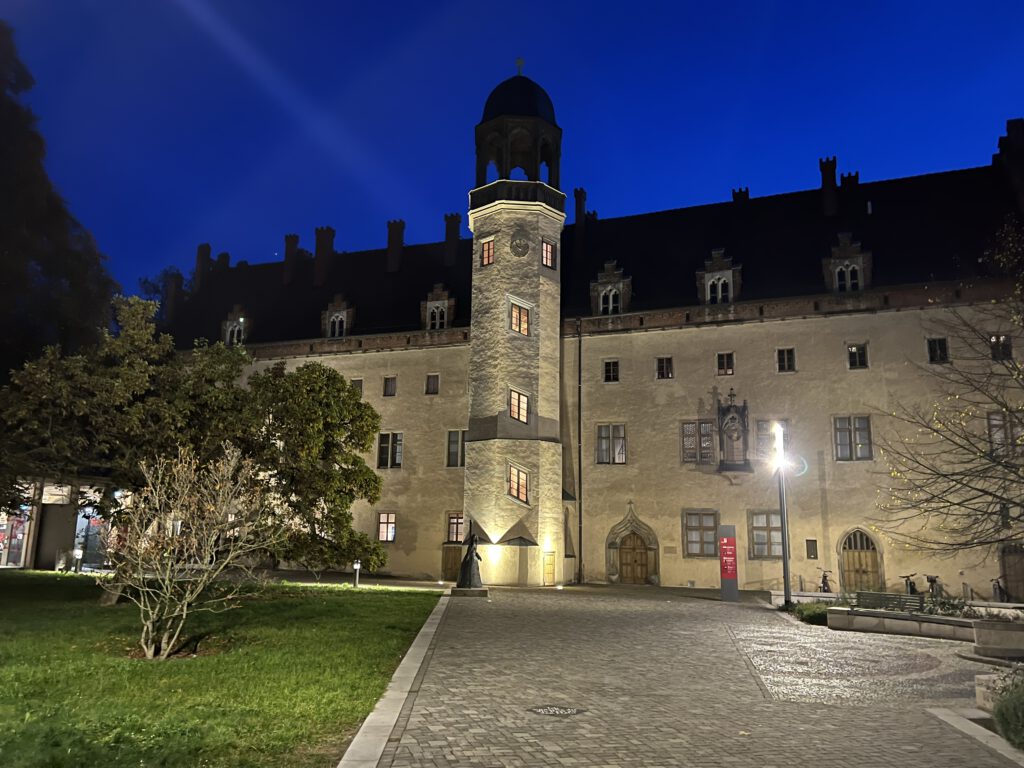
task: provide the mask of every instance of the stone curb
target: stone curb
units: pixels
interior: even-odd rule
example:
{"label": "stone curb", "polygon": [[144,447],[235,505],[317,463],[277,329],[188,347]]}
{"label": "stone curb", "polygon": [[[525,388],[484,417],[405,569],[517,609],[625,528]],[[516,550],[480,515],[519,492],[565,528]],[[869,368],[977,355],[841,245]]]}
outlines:
{"label": "stone curb", "polygon": [[398,719],[408,698],[416,692],[415,683],[427,652],[450,601],[450,590],[446,590],[419,632],[395,672],[385,691],[350,743],[337,768],[376,768]]}
{"label": "stone curb", "polygon": [[967,715],[976,718],[982,717],[989,718],[989,714],[977,709],[955,710],[943,708],[927,708],[927,712],[935,717],[952,726],[966,735],[973,738],[1017,765],[1024,766],[1024,753],[1014,748],[1000,736],[973,722]]}

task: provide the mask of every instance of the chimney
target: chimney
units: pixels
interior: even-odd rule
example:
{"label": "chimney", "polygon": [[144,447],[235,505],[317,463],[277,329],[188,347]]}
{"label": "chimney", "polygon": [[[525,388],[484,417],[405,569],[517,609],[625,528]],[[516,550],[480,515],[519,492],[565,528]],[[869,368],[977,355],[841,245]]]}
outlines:
{"label": "chimney", "polygon": [[321,286],[326,282],[331,258],[334,253],[334,244],[335,230],[328,226],[316,228],[315,235],[314,286]]}
{"label": "chimney", "polygon": [[823,212],[825,216],[834,216],[837,212],[836,157],[832,157],[819,159],[819,168],[821,172],[821,184]]}
{"label": "chimney", "polygon": [[732,189],[732,200],[736,203],[740,203],[749,201],[749,187],[742,187],[737,189]]}
{"label": "chimney", "polygon": [[287,234],[285,237],[285,251],[284,260],[283,281],[286,286],[292,282],[296,262],[298,259],[298,251],[299,235],[295,234]]}
{"label": "chimney", "polygon": [[216,261],[216,269],[219,271],[227,271],[230,267],[230,257],[228,252],[222,252],[218,254]]}
{"label": "chimney", "polygon": [[1006,135],[999,138],[998,143],[998,151],[993,157],[993,165],[1000,166],[1017,198],[1018,214],[1024,215],[1024,119],[1017,118],[1007,121],[1006,128]]}
{"label": "chimney", "polygon": [[200,291],[205,280],[205,276],[211,267],[211,245],[208,243],[201,243],[197,248],[195,268],[193,278],[193,290],[196,294]]}
{"label": "chimney", "polygon": [[575,207],[575,218],[573,244],[573,259],[574,263],[578,264],[582,263],[585,250],[585,239],[587,215],[586,210],[586,193],[584,188],[580,187],[574,189]]}
{"label": "chimney", "polygon": [[397,272],[400,267],[403,246],[405,222],[400,220],[387,221],[388,232],[387,255],[387,272]]}
{"label": "chimney", "polygon": [[179,272],[175,271],[167,275],[163,288],[163,306],[162,308],[163,320],[166,325],[171,325],[174,321],[178,306],[180,302],[183,284],[183,277]]}
{"label": "chimney", "polygon": [[445,267],[451,267],[455,266],[460,238],[461,215],[457,213],[444,214],[445,228],[444,253],[443,262]]}

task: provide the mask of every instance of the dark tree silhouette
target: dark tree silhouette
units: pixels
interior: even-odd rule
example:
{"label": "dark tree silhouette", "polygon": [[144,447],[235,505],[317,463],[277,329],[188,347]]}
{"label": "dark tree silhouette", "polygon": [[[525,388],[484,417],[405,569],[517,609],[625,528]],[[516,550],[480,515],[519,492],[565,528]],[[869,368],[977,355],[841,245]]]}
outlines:
{"label": "dark tree silhouette", "polygon": [[11,26],[0,20],[0,268],[0,351],[0,384],[9,380],[9,371],[37,355],[46,345],[57,344],[72,351],[96,339],[97,329],[106,325],[111,296],[116,286],[104,267],[104,260],[90,234],[73,218],[44,169],[45,143],[36,126],[36,116],[19,98],[35,84],[31,74],[18,57]]}

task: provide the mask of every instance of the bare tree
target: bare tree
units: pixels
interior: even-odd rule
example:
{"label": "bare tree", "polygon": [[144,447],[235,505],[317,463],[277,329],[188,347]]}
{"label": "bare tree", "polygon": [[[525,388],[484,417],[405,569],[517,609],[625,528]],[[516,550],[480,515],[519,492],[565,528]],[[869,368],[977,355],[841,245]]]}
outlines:
{"label": "bare tree", "polygon": [[181,448],[176,458],[162,458],[141,464],[146,485],[130,496],[118,514],[106,542],[114,575],[99,582],[107,591],[127,597],[138,607],[141,624],[140,645],[147,659],[165,659],[177,650],[186,622],[195,612],[222,612],[238,605],[237,599],[257,580],[254,568],[263,554],[277,543],[281,527],[271,525],[273,497],[252,461],[243,459],[238,449],[227,444],[221,457],[204,464],[187,448]]}
{"label": "bare tree", "polygon": [[950,310],[944,319],[931,324],[930,365],[920,367],[934,386],[924,405],[900,403],[887,414],[894,422],[894,431],[878,440],[888,465],[889,481],[880,492],[879,507],[884,514],[878,525],[895,538],[922,549],[950,552],[984,548],[1024,537],[1024,377],[1019,357],[1024,314],[1021,276],[1024,272],[1024,236],[1017,220],[1010,218],[998,235],[990,259],[1017,279],[1016,290],[1008,280],[1005,300],[981,306]]}

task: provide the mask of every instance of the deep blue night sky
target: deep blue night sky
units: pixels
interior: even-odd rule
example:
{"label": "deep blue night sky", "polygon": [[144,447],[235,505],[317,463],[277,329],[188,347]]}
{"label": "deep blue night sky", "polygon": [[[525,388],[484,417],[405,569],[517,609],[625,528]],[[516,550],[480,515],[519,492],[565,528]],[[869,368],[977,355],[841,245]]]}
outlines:
{"label": "deep blue night sky", "polygon": [[247,0],[2,0],[0,16],[13,24],[20,53],[38,81],[28,97],[48,145],[48,170],[75,214],[95,236],[116,279],[131,293],[141,277],[175,264],[189,275],[199,241],[251,263],[278,258],[285,233],[297,232],[310,250],[315,226],[333,225],[339,251],[384,247],[387,219],[405,218],[407,243],[440,240],[445,212],[465,212],[474,166],[473,130],[489,91],[525,59],[524,73],[549,91],[563,132],[562,188],[586,187],[589,208],[609,217],[726,200],[732,187],[747,186],[755,197],[818,186],[818,157],[836,154],[840,172],[856,171],[867,181],[988,164],[1008,118],[1024,116],[1024,2],[770,2],[633,4],[603,11],[600,3],[515,2],[377,3]]}

